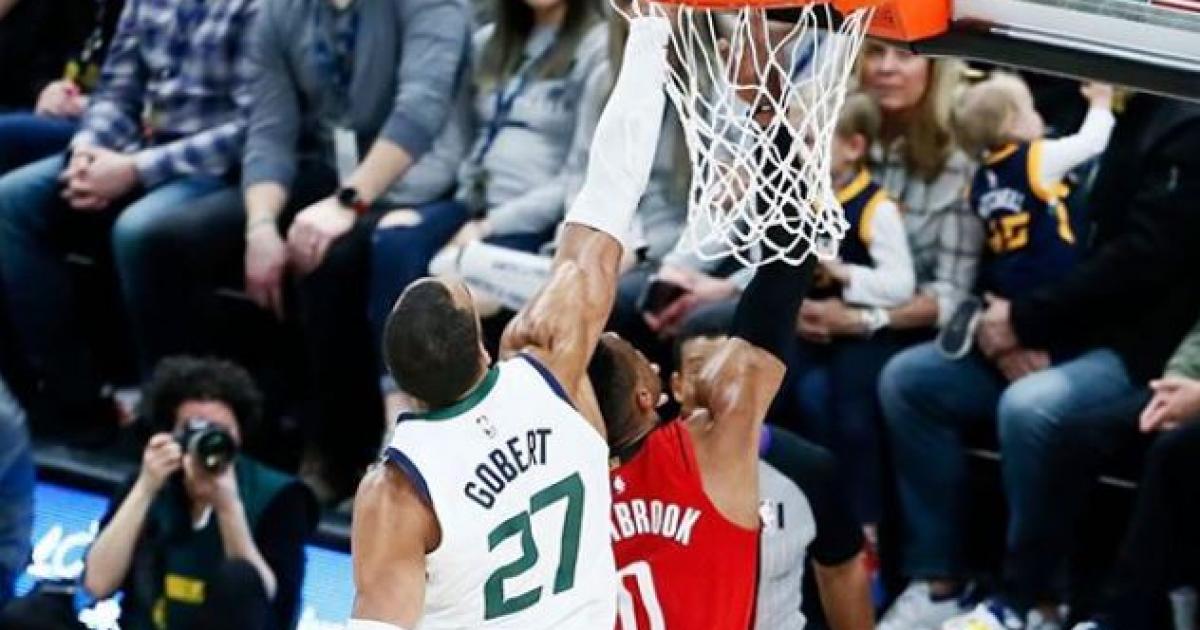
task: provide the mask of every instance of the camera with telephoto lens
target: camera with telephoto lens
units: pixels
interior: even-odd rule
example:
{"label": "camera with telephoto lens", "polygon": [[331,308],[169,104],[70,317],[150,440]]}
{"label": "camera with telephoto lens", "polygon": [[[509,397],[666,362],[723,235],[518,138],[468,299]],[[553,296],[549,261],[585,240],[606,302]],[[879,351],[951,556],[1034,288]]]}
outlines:
{"label": "camera with telephoto lens", "polygon": [[233,462],[238,452],[238,446],[231,433],[218,424],[201,417],[186,419],[183,429],[176,434],[176,439],[185,454],[191,454],[204,469],[211,473],[217,473]]}

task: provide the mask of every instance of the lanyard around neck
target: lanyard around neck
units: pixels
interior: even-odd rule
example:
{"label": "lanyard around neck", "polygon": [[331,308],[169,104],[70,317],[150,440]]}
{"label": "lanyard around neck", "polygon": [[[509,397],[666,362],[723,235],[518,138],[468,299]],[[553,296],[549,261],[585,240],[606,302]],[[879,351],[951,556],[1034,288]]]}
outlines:
{"label": "lanyard around neck", "polygon": [[506,86],[498,84],[495,89],[494,104],[494,112],[488,124],[485,137],[479,148],[474,159],[476,164],[481,163],[492,147],[502,128],[510,124],[511,111],[515,103],[528,87],[530,77],[533,73],[549,55],[550,51],[554,49],[554,45],[552,41],[544,50],[532,57],[527,58],[517,70]]}

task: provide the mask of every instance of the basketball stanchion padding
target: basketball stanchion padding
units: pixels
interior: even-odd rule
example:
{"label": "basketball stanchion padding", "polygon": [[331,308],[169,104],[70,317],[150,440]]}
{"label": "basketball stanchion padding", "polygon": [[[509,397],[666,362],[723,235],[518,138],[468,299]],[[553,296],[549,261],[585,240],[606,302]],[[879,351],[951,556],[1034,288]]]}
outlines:
{"label": "basketball stanchion padding", "polygon": [[692,169],[684,243],[699,256],[708,260],[732,257],[747,267],[782,260],[799,265],[811,252],[826,258],[835,256],[847,226],[830,180],[832,138],[859,50],[868,32],[893,40],[911,41],[935,35],[949,27],[949,0],[834,0],[830,3],[799,0],[677,0],[654,2],[612,0],[615,9],[627,18],[651,14],[666,18],[672,25],[667,93],[681,120]]}

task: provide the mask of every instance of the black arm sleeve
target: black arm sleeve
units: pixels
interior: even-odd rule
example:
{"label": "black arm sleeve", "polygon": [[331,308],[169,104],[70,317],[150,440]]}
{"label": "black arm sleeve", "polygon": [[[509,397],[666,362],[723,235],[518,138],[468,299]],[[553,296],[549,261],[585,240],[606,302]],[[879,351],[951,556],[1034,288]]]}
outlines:
{"label": "black arm sleeve", "polygon": [[276,594],[272,604],[272,628],[276,630],[293,629],[297,620],[305,569],[305,542],[315,525],[316,513],[313,500],[304,486],[296,483],[281,491],[265,509],[259,520],[254,537],[257,546],[264,559],[274,572],[277,584]]}
{"label": "black arm sleeve", "polygon": [[771,432],[769,444],[762,456],[763,460],[786,476],[798,487],[808,500],[816,522],[816,535],[808,550],[811,558],[821,566],[836,566],[851,560],[862,550],[864,543],[863,533],[852,513],[845,490],[839,480],[836,460],[828,451],[778,427],[768,426],[763,429]]}
{"label": "black arm sleeve", "polygon": [[794,343],[796,335],[796,317],[804,297],[811,283],[815,261],[811,254],[800,267],[796,267],[783,262],[776,262],[760,267],[739,301],[735,314],[731,334],[771,353],[785,363],[789,347]]}
{"label": "black arm sleeve", "polygon": [[[760,266],[740,299],[734,318],[731,334],[773,354],[785,363],[789,348],[795,341],[795,321],[798,311],[811,283],[815,263],[815,255],[809,254],[798,267],[782,261],[776,261]],[[797,239],[785,226],[773,225],[765,230],[763,241],[777,245],[790,244],[791,249],[785,257],[795,259],[810,243],[805,239]],[[785,132],[781,132],[773,139],[777,149],[782,155],[787,153],[792,138]],[[797,220],[792,227],[799,228]],[[800,208],[794,208],[798,212],[805,212]]]}

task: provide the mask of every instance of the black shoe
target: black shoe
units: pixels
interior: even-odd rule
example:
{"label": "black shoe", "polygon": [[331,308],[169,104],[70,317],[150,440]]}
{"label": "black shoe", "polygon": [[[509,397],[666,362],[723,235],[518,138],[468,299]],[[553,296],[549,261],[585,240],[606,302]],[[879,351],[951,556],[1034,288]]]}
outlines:
{"label": "black shoe", "polygon": [[964,300],[957,308],[938,335],[937,346],[941,353],[948,359],[955,360],[963,358],[971,351],[977,326],[983,309],[983,301],[974,295]]}

